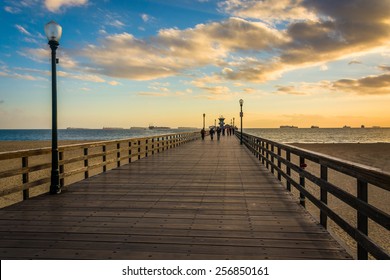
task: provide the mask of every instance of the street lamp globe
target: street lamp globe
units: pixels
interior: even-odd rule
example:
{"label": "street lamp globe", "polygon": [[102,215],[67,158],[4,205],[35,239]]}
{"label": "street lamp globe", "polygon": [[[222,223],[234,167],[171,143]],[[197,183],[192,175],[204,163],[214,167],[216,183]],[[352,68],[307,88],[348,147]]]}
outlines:
{"label": "street lamp globe", "polygon": [[51,41],[57,42],[58,43],[61,37],[62,33],[62,28],[59,24],[52,20],[53,21],[48,22],[44,27],[44,30],[48,40]]}
{"label": "street lamp globe", "polygon": [[240,99],[239,102],[240,106],[243,106],[244,101],[242,100],[244,99]]}

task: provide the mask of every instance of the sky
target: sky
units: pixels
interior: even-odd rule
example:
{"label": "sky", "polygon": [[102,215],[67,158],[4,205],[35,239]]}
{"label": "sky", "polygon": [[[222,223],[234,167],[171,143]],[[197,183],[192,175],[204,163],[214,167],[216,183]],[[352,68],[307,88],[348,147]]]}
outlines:
{"label": "sky", "polygon": [[214,124],[214,120],[223,115],[229,124],[234,117],[235,124],[239,124],[239,99],[243,99],[244,127],[278,127],[282,125],[333,127],[352,126],[373,126],[390,127],[390,0],[161,0],[1,0],[0,6],[0,129],[51,128],[51,71],[50,52],[43,26],[52,19],[62,25],[62,35],[57,52],[58,124],[59,128],[74,127],[87,128],[147,126],[151,125],[177,127],[203,127],[203,114],[206,114],[206,126]]}

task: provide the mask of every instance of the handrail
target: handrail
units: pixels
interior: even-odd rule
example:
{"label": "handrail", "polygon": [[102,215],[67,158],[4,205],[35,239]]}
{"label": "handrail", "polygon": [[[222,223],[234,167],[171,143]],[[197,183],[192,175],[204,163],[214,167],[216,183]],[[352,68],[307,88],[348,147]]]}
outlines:
{"label": "handrail", "polygon": [[[390,259],[389,252],[376,243],[369,237],[368,226],[368,219],[379,225],[388,231],[390,230],[390,215],[372,205],[368,201],[368,188],[375,187],[380,188],[390,193],[390,174],[379,169],[355,163],[299,148],[290,145],[278,143],[270,140],[243,133],[243,142],[248,149],[282,182],[282,176],[286,181],[286,189],[291,192],[291,186],[295,187],[299,192],[299,202],[305,208],[305,198],[309,199],[320,211],[320,224],[327,229],[327,219],[329,218],[333,221],[350,236],[357,242],[357,259],[368,259],[368,253],[378,259]],[[351,225],[351,223],[340,216],[328,204],[328,192],[357,211],[357,226]],[[353,195],[328,181],[328,170],[333,170],[349,176],[356,179],[357,196]],[[319,199],[305,187],[305,181],[306,179],[313,183],[319,188],[320,194]],[[312,173],[306,170],[307,164],[307,160],[318,165],[320,176]],[[291,162],[291,155],[299,156],[299,165]],[[296,172],[299,178],[299,182],[293,178],[291,171]],[[235,133],[240,140],[241,133],[237,130]]]}
{"label": "handrail", "polygon": [[[92,169],[95,175],[145,157],[176,147],[183,144],[200,138],[200,133],[196,132],[169,134],[146,137],[104,141],[86,143],[69,145],[59,147],[59,157],[60,183],[61,187],[65,187],[74,182],[90,177]],[[1,166],[10,166],[5,170],[0,171],[0,198],[8,197],[11,195],[23,194],[21,199],[8,199],[6,205],[1,205],[0,208],[30,198],[30,190],[34,189],[36,195],[49,192],[51,160],[48,156],[51,152],[51,148],[41,148],[37,149],[24,150],[0,153],[0,162],[6,162]],[[45,189],[43,191],[37,190],[37,186]],[[81,178],[75,178],[81,174],[85,175]]]}

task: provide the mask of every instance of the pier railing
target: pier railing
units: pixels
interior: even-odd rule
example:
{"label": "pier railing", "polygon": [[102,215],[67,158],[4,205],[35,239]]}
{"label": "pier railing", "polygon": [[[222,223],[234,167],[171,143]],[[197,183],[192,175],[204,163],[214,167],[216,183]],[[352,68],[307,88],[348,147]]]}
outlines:
{"label": "pier railing", "polygon": [[[373,189],[380,189],[383,200],[390,197],[390,174],[374,168],[313,152],[293,146],[279,143],[258,137],[243,133],[243,143],[279,180],[284,182],[288,191],[292,191],[291,185],[296,189],[300,204],[305,207],[306,197],[319,211],[319,222],[324,228],[328,228],[328,218],[336,224],[357,243],[357,259],[368,259],[369,255],[377,259],[390,259],[389,252],[369,237],[369,224],[374,224],[382,230],[384,235],[388,237],[390,226],[390,214],[369,203],[369,194],[373,194]],[[340,173],[352,178],[355,182],[355,189],[354,194],[346,191],[341,187],[328,180],[329,172]],[[328,193],[332,199],[338,199],[348,206],[351,211],[356,211],[356,221],[350,221],[339,214],[337,209],[328,202]],[[236,130],[236,135],[240,140],[240,132]],[[295,157],[295,163],[291,158]],[[311,183],[309,189],[307,183]]]}
{"label": "pier railing", "polygon": [[[94,142],[63,146],[59,147],[60,186],[63,187],[75,182],[120,166],[145,157],[176,147],[180,145],[200,138],[200,133],[196,132],[184,133],[118,140]],[[3,207],[49,191],[51,163],[51,148],[42,148],[40,149],[35,149],[0,153],[0,190],[0,206]]]}

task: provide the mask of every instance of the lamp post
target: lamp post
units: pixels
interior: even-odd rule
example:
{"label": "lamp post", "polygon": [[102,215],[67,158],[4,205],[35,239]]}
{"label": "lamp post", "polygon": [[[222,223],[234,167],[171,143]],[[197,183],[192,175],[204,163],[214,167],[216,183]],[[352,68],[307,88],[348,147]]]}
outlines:
{"label": "lamp post", "polygon": [[242,145],[243,143],[243,134],[242,136],[243,130],[243,123],[242,125],[243,118],[243,114],[242,107],[244,102],[243,99],[240,99],[239,102],[241,110],[240,112],[241,126],[240,144]]}
{"label": "lamp post", "polygon": [[56,56],[56,49],[58,48],[60,39],[62,34],[62,27],[54,21],[51,21],[44,26],[45,33],[48,39],[48,43],[51,49],[52,79],[52,164],[51,177],[50,194],[59,194],[61,191],[59,176],[59,157],[58,146],[57,123],[57,92],[56,69],[56,65],[57,61]]}
{"label": "lamp post", "polygon": [[205,129],[205,113],[203,113],[203,129]]}
{"label": "lamp post", "polygon": [[233,116],[233,136],[235,133],[235,119]]}

